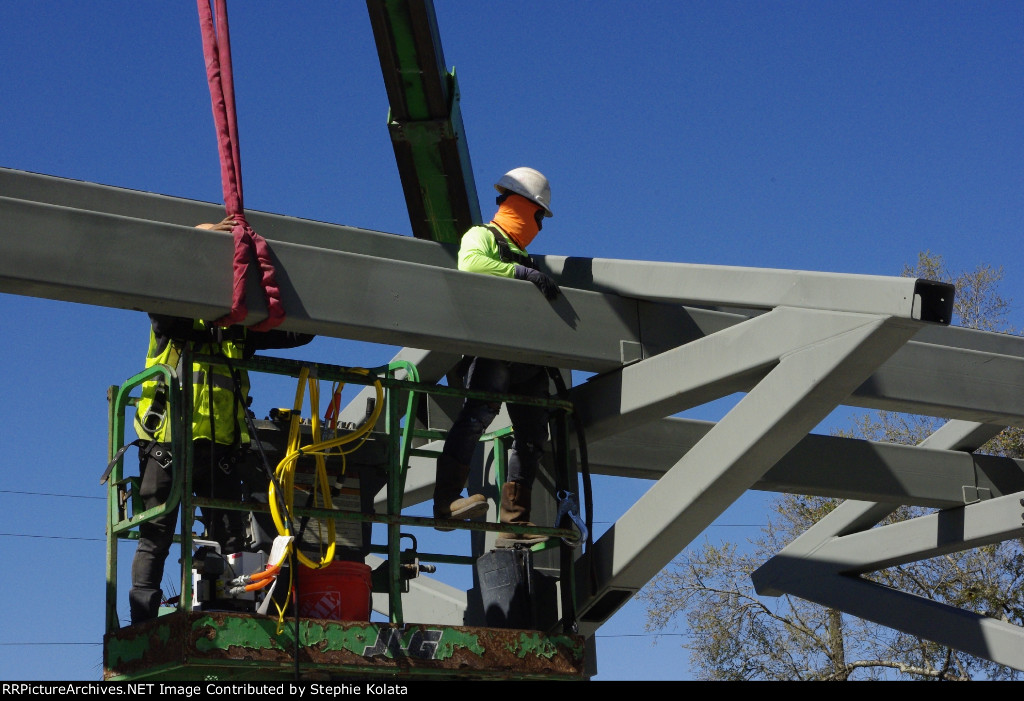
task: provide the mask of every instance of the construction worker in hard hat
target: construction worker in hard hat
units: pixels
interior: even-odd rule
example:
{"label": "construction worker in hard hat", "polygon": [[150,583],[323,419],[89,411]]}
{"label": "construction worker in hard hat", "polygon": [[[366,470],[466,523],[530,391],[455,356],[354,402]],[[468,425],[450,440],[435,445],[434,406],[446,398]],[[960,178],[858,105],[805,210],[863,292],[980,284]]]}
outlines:
{"label": "construction worker in hard hat", "polygon": [[[544,219],[553,216],[550,207],[550,187],[546,177],[533,168],[519,167],[508,172],[495,183],[498,209],[489,224],[471,227],[462,237],[458,257],[458,270],[530,281],[551,301],[559,295],[559,287],[553,279],[539,270],[525,250],[542,228]],[[436,519],[467,520],[485,516],[488,503],[482,493],[461,497],[469,475],[471,461],[480,437],[499,412],[501,404],[467,397],[446,438],[442,452],[437,461],[433,510]],[[547,439],[548,413],[547,408],[510,403],[507,409],[514,431],[514,440],[508,464],[508,476],[501,488],[500,517],[504,524],[529,525],[533,485]],[[465,368],[463,383],[468,390],[548,398],[549,378],[544,366],[475,357],[465,357],[459,368]],[[521,535],[508,532],[498,534],[495,546],[501,548],[535,544],[547,539],[541,535]],[[437,530],[453,530],[440,524]]]}
{"label": "construction worker in hard hat", "polygon": [[[224,358],[222,362],[192,363],[193,401],[192,429],[193,447],[193,491],[195,495],[242,503],[243,489],[239,463],[252,442],[245,417],[250,402],[248,372],[232,366],[232,360],[251,357],[258,349],[299,347],[312,341],[314,335],[276,330],[255,333],[241,326],[221,328],[204,321],[150,313],[150,335],[145,367],[160,363],[177,368],[184,346],[190,343],[193,353]],[[169,418],[167,389],[162,379],[143,382],[134,421],[139,440],[140,480],[139,493],[146,511],[167,502],[172,487],[171,424]],[[176,532],[177,508],[139,524],[139,542],[132,563],[129,605],[132,625],[156,618],[159,612],[164,565]],[[246,547],[243,511],[202,508],[206,537],[218,543],[224,555],[242,551]],[[234,222],[229,218],[218,224],[202,224],[199,228],[230,232]]]}

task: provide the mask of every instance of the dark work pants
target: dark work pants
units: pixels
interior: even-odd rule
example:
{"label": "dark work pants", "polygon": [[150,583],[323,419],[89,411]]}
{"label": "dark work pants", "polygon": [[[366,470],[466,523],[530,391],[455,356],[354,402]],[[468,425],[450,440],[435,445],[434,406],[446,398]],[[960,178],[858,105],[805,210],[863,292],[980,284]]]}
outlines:
{"label": "dark work pants", "polygon": [[[465,385],[468,390],[515,394],[548,399],[549,382],[546,368],[542,366],[481,358],[473,358],[465,377]],[[516,481],[531,487],[543,452],[543,445],[547,438],[549,413],[546,407],[509,403],[507,409],[514,431],[514,438],[508,469],[507,481]],[[462,465],[470,464],[480,437],[500,411],[500,404],[467,397],[447,436],[442,453]]]}
{"label": "dark work pants", "polygon": [[[178,507],[162,515],[140,524],[138,545],[132,564],[132,586],[128,596],[132,625],[157,617],[162,595],[161,587],[165,563],[177,529]],[[242,502],[242,487],[238,471],[230,462],[236,448],[218,443],[211,453],[211,441],[199,440],[194,443],[193,491],[198,496]],[[158,444],[149,451],[140,448],[140,493],[145,511],[167,502],[172,484],[169,444]],[[243,512],[203,508],[202,512],[207,528],[207,538],[218,542],[225,554],[242,551],[245,540]]]}

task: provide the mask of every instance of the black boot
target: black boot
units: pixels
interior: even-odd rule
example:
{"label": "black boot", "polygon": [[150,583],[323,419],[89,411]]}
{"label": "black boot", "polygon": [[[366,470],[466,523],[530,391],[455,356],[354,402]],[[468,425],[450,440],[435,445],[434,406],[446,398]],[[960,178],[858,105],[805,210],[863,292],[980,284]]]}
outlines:
{"label": "black boot", "polygon": [[158,617],[159,607],[162,600],[162,592],[159,590],[147,590],[132,588],[129,593],[129,604],[131,620],[131,624],[134,625],[154,619]]}
{"label": "black boot", "polygon": [[[435,519],[448,520],[469,520],[485,516],[488,508],[486,498],[481,494],[472,494],[462,499],[461,494],[469,475],[470,466],[458,463],[449,456],[443,454],[437,459],[433,510]],[[450,531],[455,529],[439,525],[434,527],[440,531]]]}

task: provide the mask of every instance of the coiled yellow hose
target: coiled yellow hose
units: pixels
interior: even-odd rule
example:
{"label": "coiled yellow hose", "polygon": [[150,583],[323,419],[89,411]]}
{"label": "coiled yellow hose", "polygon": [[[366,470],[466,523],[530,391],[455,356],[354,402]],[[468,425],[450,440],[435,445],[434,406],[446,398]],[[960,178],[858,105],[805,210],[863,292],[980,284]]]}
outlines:
{"label": "coiled yellow hose", "polygon": [[[321,427],[319,417],[319,380],[309,377],[309,368],[303,367],[300,372],[293,411],[290,418],[287,452],[276,468],[275,474],[276,480],[284,494],[285,507],[290,517],[293,510],[295,468],[299,458],[305,455],[314,455],[316,462],[316,475],[313,487],[314,503],[315,507],[333,508],[325,458],[332,449],[360,439],[359,446],[366,440],[383,409],[383,387],[379,380],[374,381],[376,400],[373,411],[364,423],[354,432],[325,441],[321,441]],[[300,548],[294,548],[294,552],[301,564],[313,569],[325,568],[333,562],[336,544],[334,519],[327,519],[327,551],[322,553],[319,561],[315,562],[303,554]],[[304,388],[308,382],[312,422],[311,444],[304,447],[300,445],[300,414],[304,397]],[[294,521],[291,517],[285,520],[279,510],[279,500],[275,498],[275,481],[270,481],[268,498],[272,516],[279,533],[286,536],[293,535],[286,524]],[[352,368],[353,372],[369,375],[369,370]],[[339,451],[343,456],[347,451]]]}

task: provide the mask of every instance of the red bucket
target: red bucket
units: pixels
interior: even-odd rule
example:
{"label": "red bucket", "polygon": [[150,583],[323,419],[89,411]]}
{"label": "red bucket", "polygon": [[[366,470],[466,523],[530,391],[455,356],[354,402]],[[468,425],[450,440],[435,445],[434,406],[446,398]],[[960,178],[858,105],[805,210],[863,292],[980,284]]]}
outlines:
{"label": "red bucket", "polygon": [[298,570],[298,608],[300,617],[345,621],[369,621],[371,609],[371,568],[363,562],[335,561],[320,570],[299,565]]}

